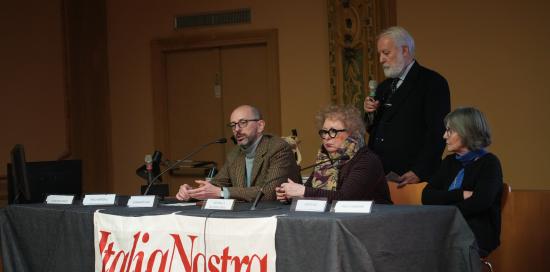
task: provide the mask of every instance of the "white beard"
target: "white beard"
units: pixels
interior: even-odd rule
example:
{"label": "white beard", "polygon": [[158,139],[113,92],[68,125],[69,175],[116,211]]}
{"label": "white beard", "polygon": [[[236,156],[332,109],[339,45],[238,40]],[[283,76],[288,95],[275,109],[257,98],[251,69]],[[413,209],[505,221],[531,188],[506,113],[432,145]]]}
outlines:
{"label": "white beard", "polygon": [[384,64],[383,67],[384,75],[388,78],[397,78],[405,68],[405,62],[403,54],[399,53],[397,56],[395,65]]}

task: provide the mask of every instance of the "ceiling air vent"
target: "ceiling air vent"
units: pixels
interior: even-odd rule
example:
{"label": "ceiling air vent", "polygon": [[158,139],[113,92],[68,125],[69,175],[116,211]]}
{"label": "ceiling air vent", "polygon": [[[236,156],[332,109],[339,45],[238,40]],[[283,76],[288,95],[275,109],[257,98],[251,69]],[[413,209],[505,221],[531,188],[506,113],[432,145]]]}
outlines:
{"label": "ceiling air vent", "polygon": [[251,23],[251,12],[250,8],[246,8],[237,10],[225,11],[213,12],[191,15],[175,16],[175,29],[187,28],[188,27],[210,26],[225,25]]}

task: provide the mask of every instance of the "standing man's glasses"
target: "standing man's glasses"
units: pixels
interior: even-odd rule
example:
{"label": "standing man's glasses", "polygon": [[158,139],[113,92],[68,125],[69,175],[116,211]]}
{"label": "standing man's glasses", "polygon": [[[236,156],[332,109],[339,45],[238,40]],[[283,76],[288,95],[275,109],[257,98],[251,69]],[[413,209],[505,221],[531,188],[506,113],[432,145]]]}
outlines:
{"label": "standing man's glasses", "polygon": [[238,128],[243,128],[247,127],[248,123],[249,122],[254,121],[258,121],[261,119],[242,119],[237,122],[232,122],[226,125],[229,127],[234,130],[238,125]]}

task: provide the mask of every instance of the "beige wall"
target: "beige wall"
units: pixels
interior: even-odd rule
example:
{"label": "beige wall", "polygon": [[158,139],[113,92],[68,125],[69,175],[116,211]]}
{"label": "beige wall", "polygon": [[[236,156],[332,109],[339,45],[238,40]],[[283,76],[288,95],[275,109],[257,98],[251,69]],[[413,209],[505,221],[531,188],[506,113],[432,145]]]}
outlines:
{"label": "beige wall", "polygon": [[0,10],[0,31],[1,35],[0,54],[0,176],[5,174],[11,148],[18,143],[24,144],[27,160],[54,160],[67,150],[64,95],[65,86],[61,5],[61,0],[49,1],[35,0],[33,1],[4,1]]}
{"label": "beige wall", "polygon": [[[108,26],[109,60],[112,118],[114,177],[114,190],[119,193],[135,193],[143,182],[135,176],[134,169],[143,162],[144,154],[152,152],[153,148],[152,97],[151,81],[150,42],[154,39],[183,36],[214,31],[241,31],[257,29],[278,29],[279,47],[280,87],[283,134],[289,135],[292,128],[297,128],[304,143],[302,147],[306,164],[311,163],[318,143],[314,126],[314,113],[329,101],[328,80],[328,43],[326,7],[325,1],[314,0],[306,1],[221,1],[217,0],[201,1],[164,1],[151,4],[128,0],[124,1],[108,1]],[[178,31],[173,30],[173,19],[174,15],[233,9],[247,7],[252,9],[252,24]]]}
{"label": "beige wall", "polygon": [[[119,0],[107,2],[108,18],[109,72],[111,95],[114,192],[127,194],[135,193],[141,183],[133,173],[136,166],[142,163],[143,156],[153,150],[153,133],[150,40],[217,31],[237,31],[257,29],[278,29],[282,125],[284,134],[297,127],[302,141],[304,164],[311,164],[318,142],[312,116],[322,106],[329,102],[328,85],[328,59],[326,1],[175,1],[152,2]],[[509,1],[474,1],[444,2],[432,0],[397,1],[397,22],[409,29],[417,40],[417,60],[445,75],[451,86],[453,106],[474,105],[486,112],[493,129],[494,143],[490,149],[501,157],[506,181],[516,189],[550,189],[542,173],[550,164],[546,151],[550,150],[548,117],[550,109],[544,104],[550,100],[544,84],[549,57],[545,49],[549,44],[549,19],[544,13],[550,8],[546,1],[529,0],[520,3]],[[65,83],[61,1],[34,1],[29,3],[8,2],[0,11],[0,31],[3,41],[0,45],[0,115],[3,131],[0,137],[0,165],[7,163],[10,148],[16,143],[25,143],[29,160],[53,160],[66,150],[66,138],[64,94]],[[172,30],[173,15],[237,8],[249,6],[252,10],[252,24],[180,31]],[[6,173],[2,165],[0,174]]]}
{"label": "beige wall", "polygon": [[548,66],[550,62],[550,54],[547,49],[550,45],[550,17],[547,13],[550,9],[550,2],[537,0],[517,1],[506,0],[502,1],[442,1],[432,0],[410,1],[399,0],[397,4],[397,23],[408,29],[415,38],[417,46],[417,58],[421,63],[442,73],[450,83],[453,108],[459,106],[471,105],[479,108],[486,113],[492,127],[493,144],[489,149],[498,155],[502,163],[505,180],[515,189],[550,189],[550,183],[544,174],[550,165],[550,123],[547,119],[550,115],[550,94],[548,86]]}

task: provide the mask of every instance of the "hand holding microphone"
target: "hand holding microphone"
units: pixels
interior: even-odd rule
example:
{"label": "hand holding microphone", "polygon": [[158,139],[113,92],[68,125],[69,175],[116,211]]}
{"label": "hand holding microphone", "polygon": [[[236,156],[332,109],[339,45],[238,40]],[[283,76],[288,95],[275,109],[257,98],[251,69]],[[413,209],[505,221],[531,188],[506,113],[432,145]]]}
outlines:
{"label": "hand holding microphone", "polygon": [[375,100],[371,97],[367,97],[364,102],[364,108],[365,112],[370,113],[374,112],[378,109],[379,105],[379,101]]}
{"label": "hand holding microphone", "polygon": [[376,111],[379,106],[379,101],[375,100],[375,99],[377,84],[376,80],[370,80],[368,84],[369,90],[370,90],[369,94],[370,95],[365,98],[364,104],[364,108],[365,112],[370,113]]}

